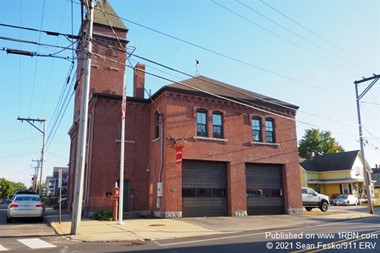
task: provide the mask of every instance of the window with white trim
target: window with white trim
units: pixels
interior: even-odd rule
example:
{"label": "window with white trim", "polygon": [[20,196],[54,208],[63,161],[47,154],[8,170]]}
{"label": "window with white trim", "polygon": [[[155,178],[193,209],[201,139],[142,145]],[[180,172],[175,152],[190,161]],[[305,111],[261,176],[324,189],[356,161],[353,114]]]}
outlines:
{"label": "window with white trim", "polygon": [[223,114],[220,112],[213,112],[212,118],[213,126],[213,138],[223,138]]}
{"label": "window with white trim", "polygon": [[208,129],[207,120],[207,111],[203,109],[198,109],[196,113],[197,127],[197,136],[207,137],[208,135],[208,134],[207,127]]}
{"label": "window with white trim", "polygon": [[275,143],[275,133],[274,120],[270,118],[267,118],[265,122],[266,140],[267,143]]}

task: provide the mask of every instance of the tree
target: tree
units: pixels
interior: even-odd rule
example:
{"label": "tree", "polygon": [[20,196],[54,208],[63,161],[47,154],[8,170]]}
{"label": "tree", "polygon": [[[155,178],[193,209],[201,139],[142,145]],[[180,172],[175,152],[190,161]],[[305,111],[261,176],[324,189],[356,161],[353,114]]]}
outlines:
{"label": "tree", "polygon": [[0,178],[0,196],[3,197],[9,196],[13,194],[14,192],[14,185],[9,181],[4,178]]}
{"label": "tree", "polygon": [[17,182],[17,183],[12,182],[12,183],[14,186],[14,190],[17,191],[21,191],[26,190],[28,189],[26,185],[25,184],[21,182]]}
{"label": "tree", "polygon": [[26,190],[28,189],[24,183],[20,182],[14,183],[16,182],[8,181],[8,180],[4,178],[0,178],[0,196],[3,197],[9,196],[13,194],[17,191]]}
{"label": "tree", "polygon": [[344,152],[344,148],[332,137],[330,131],[321,131],[318,129],[312,129],[314,128],[305,130],[305,134],[299,142],[299,156],[304,158],[308,158],[314,152],[315,155],[321,155],[331,153],[340,152]]}

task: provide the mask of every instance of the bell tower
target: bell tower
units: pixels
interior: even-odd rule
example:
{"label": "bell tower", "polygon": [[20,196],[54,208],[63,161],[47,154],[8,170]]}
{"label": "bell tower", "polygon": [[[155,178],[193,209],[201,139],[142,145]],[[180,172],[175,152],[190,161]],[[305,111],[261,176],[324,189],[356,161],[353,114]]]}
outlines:
{"label": "bell tower", "polygon": [[[95,6],[94,11],[93,31],[92,52],[91,58],[92,60],[91,68],[90,95],[94,93],[101,93],[118,95],[123,96],[123,87],[125,68],[127,42],[126,38],[128,30],[111,6],[106,0],[102,0]],[[80,115],[80,110],[84,71],[84,59],[83,40],[78,44],[77,54],[78,58],[77,67],[77,82],[75,87],[74,122],[76,122]]]}

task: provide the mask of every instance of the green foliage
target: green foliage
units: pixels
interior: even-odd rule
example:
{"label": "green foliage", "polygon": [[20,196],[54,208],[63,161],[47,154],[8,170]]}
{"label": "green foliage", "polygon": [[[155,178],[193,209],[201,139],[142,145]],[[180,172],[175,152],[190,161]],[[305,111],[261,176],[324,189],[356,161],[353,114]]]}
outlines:
{"label": "green foliage", "polygon": [[315,155],[321,155],[331,153],[340,152],[344,152],[344,148],[332,137],[330,131],[321,131],[318,129],[312,129],[314,128],[305,130],[305,134],[299,142],[299,149],[298,147],[300,157],[306,158],[310,157],[310,156],[313,151]]}
{"label": "green foliage", "polygon": [[27,186],[23,183],[21,182],[16,182],[18,183],[13,183],[14,185],[14,189],[15,191],[19,191],[28,190]]}
{"label": "green foliage", "polygon": [[91,217],[91,219],[105,221],[112,221],[113,217],[113,215],[112,211],[107,210],[103,209],[99,209],[95,211]]}
{"label": "green foliage", "polygon": [[49,206],[52,206],[60,204],[58,203],[59,201],[58,202],[59,197],[55,196],[43,196],[42,198],[44,203]]}
{"label": "green foliage", "polygon": [[18,182],[16,183],[8,180],[4,178],[0,178],[0,197],[4,197],[8,196],[13,195],[16,191],[27,190],[27,188],[24,183]]}
{"label": "green foliage", "polygon": [[9,181],[4,178],[0,178],[0,196],[3,197],[9,196],[13,194],[15,192],[14,185]]}

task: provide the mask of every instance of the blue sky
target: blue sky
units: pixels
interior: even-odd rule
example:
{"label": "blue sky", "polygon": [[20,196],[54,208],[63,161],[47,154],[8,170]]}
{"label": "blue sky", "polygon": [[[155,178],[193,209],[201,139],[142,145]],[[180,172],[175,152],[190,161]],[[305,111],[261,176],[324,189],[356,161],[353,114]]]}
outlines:
{"label": "blue sky", "polygon": [[[305,129],[316,128],[331,131],[333,136],[347,151],[359,149],[356,105],[353,81],[380,73],[380,2],[375,0],[289,0],[285,1],[263,0],[193,0],[189,1],[109,0],[111,4],[129,29],[127,37],[136,54],[193,75],[198,71],[202,75],[300,106],[297,116],[297,131],[298,139],[303,137]],[[42,134],[27,123],[18,121],[17,117],[41,118],[47,120],[48,143],[45,160],[44,177],[51,174],[54,166],[66,166],[68,162],[70,141],[67,133],[72,123],[73,111],[73,99],[69,100],[72,90],[66,82],[71,64],[69,60],[46,57],[32,57],[9,54],[0,50],[0,176],[13,181],[22,181],[29,187],[36,163],[31,161],[41,158]],[[79,1],[57,0],[53,1],[3,0],[1,10],[0,23],[70,34],[79,32],[80,7]],[[0,26],[0,49],[8,48],[36,52],[43,55],[53,54],[57,56],[72,57],[72,51],[68,50],[58,53],[61,49],[45,45],[68,47],[72,43],[64,37],[49,36],[43,33]],[[367,142],[365,149],[366,158],[371,165],[380,164],[380,113],[380,81],[362,99],[361,107],[364,137]],[[138,62],[146,64],[147,71],[178,81],[189,78],[131,56],[132,65]],[[146,87],[153,92],[169,82],[152,76],[146,76]],[[127,93],[131,94],[131,69],[127,68]],[[18,41],[12,41],[8,38],[37,42],[44,45],[37,45]],[[195,64],[196,58],[200,62],[197,69]],[[359,87],[364,89],[368,82]]]}

